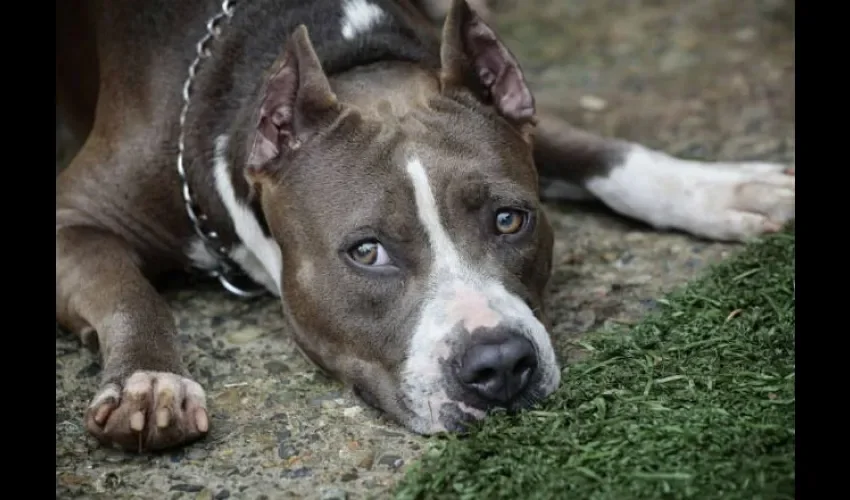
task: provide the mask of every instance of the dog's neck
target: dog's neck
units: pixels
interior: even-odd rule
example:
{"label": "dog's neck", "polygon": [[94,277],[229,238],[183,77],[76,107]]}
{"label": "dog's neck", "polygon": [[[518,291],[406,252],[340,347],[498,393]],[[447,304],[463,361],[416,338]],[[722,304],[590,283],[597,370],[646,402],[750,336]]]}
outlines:
{"label": "dog's neck", "polygon": [[[288,37],[299,24],[307,25],[313,45],[332,86],[342,92],[341,98],[361,99],[358,104],[368,105],[351,85],[352,80],[361,77],[369,78],[368,95],[385,93],[375,86],[397,85],[405,72],[398,72],[398,67],[436,70],[439,66],[439,41],[436,31],[429,21],[400,2],[385,0],[318,0],[285,9],[275,0],[262,0],[238,5],[233,16],[210,45],[211,54],[197,70],[185,125],[185,147],[184,160],[188,180],[200,211],[219,225],[210,229],[217,233],[222,244],[233,253],[248,251],[257,257],[266,273],[245,269],[251,277],[274,292],[279,292],[279,273],[274,261],[279,260],[261,206],[260,194],[254,191],[245,178],[244,171],[250,134],[254,132],[255,111],[268,69],[280,54]],[[392,75],[387,79],[380,78],[381,71]],[[271,281],[266,274],[276,276]],[[362,68],[369,68],[364,76]]]}

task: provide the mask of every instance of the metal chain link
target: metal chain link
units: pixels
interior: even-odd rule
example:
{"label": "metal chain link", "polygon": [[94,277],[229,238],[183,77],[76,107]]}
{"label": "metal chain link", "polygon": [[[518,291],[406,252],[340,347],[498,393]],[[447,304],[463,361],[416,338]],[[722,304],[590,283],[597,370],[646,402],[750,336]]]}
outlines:
{"label": "metal chain link", "polygon": [[185,140],[185,125],[190,103],[192,85],[201,61],[210,57],[209,43],[221,34],[220,23],[224,20],[229,21],[233,16],[235,0],[224,0],[221,5],[221,11],[207,21],[205,34],[196,45],[196,56],[188,68],[188,75],[182,87],[183,104],[179,118],[178,152],[176,166],[182,185],[181,191],[187,214],[196,233],[204,245],[217,260],[217,268],[209,271],[210,276],[215,277],[228,292],[241,297],[249,298],[261,296],[267,293],[266,289],[248,278],[249,286],[238,285],[233,282],[238,279],[243,280],[248,276],[228,257],[229,249],[223,243],[216,231],[205,231],[204,227],[208,220],[207,216],[202,213],[193,199],[184,164]]}

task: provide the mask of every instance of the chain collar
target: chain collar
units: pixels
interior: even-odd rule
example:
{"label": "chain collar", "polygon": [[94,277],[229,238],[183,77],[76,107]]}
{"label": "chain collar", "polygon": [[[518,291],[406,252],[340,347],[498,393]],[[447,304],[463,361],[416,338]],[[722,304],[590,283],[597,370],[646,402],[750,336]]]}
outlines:
{"label": "chain collar", "polygon": [[240,297],[251,298],[266,294],[267,290],[249,278],[229,256],[229,248],[224,244],[216,231],[208,230],[204,227],[208,220],[193,199],[184,164],[185,138],[185,123],[188,112],[193,81],[201,61],[211,56],[207,45],[220,34],[220,24],[224,21],[229,21],[233,15],[235,0],[224,0],[221,5],[221,11],[207,21],[205,34],[196,45],[196,56],[188,68],[188,75],[183,85],[182,92],[183,105],[179,118],[180,131],[178,141],[178,152],[176,166],[182,185],[181,191],[187,214],[196,233],[208,251],[216,257],[217,267],[209,272],[210,276],[216,278],[227,291]]}

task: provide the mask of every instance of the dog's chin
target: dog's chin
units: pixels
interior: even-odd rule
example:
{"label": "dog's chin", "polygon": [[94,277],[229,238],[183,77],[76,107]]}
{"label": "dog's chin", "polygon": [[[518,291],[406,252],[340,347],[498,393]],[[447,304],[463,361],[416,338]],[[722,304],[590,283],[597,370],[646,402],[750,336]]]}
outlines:
{"label": "dog's chin", "polygon": [[354,394],[360,402],[383,415],[409,431],[419,435],[428,436],[450,433],[463,433],[467,431],[470,425],[486,417],[486,411],[480,410],[460,401],[456,401],[443,398],[432,398],[430,404],[424,405],[430,409],[423,414],[414,411],[409,404],[405,404],[405,396],[391,397],[390,401],[386,401],[365,387],[354,385],[352,389]]}

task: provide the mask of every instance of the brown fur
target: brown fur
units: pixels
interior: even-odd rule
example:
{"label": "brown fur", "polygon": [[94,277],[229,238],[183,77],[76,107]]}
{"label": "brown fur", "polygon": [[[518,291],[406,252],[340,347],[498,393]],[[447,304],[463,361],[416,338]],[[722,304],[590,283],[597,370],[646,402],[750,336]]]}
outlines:
{"label": "brown fur", "polygon": [[[443,45],[441,68],[420,57],[414,47],[398,61],[378,60],[332,73],[327,82],[308,38],[289,40],[292,57],[279,60],[301,72],[290,120],[278,125],[287,138],[254,164],[244,161],[262,133],[271,143],[284,136],[251,127],[275,116],[261,111],[276,90],[253,94],[257,81],[232,81],[246,92],[231,102],[219,97],[227,70],[239,61],[239,43],[218,47],[222,63],[207,65],[199,75],[196,110],[189,118],[190,180],[200,207],[228,245],[237,240],[231,221],[218,198],[208,168],[216,128],[229,128],[233,146],[228,151],[235,188],[240,198],[254,196],[255,208],[283,250],[283,304],[301,349],[319,365],[355,386],[367,398],[391,413],[402,414],[396,387],[407,334],[418,305],[430,251],[413,211],[411,187],[391,169],[404,162],[402,144],[415,137],[417,155],[432,168],[441,211],[467,258],[487,263],[496,277],[542,316],[542,296],[551,266],[552,234],[540,205],[529,132],[534,121],[533,101],[511,53],[493,40],[471,50],[472,38],[456,30],[467,22],[479,23],[463,2],[456,2],[445,32],[458,35]],[[219,2],[157,0],[139,8],[135,2],[91,3],[57,24],[57,47],[58,99],[80,131],[91,125],[87,140],[67,170],[56,179],[57,322],[82,336],[95,330],[104,361],[103,388],[121,387],[136,372],[168,372],[188,378],[177,349],[175,321],[153,285],[161,273],[187,267],[186,247],[194,236],[180,196],[180,184],[174,167],[181,87],[204,23]],[[142,404],[126,395],[97,423],[103,402],[90,408],[86,428],[104,442],[129,446],[128,426],[137,410],[148,420],[141,441],[147,450],[183,444],[205,434],[193,419],[205,417],[206,407],[176,411],[170,424],[186,432],[157,431],[153,409],[166,396],[153,385]],[[407,278],[401,281],[369,279],[347,268],[339,256],[341,234],[372,224],[403,256]],[[491,212],[496,201],[526,207],[538,217],[531,233],[509,247],[486,242],[479,230],[490,222],[467,214]],[[569,129],[565,124],[547,123],[534,151],[547,161],[569,157]],[[599,160],[615,146],[599,140],[574,176],[603,175],[608,164]],[[410,29],[428,45],[423,19],[403,0],[399,17],[409,16]],[[483,68],[499,72],[502,64],[516,65],[508,80],[475,83]],[[326,106],[322,120],[311,122],[319,105]],[[70,39],[83,40],[77,51],[69,50]],[[254,76],[278,74],[256,66]],[[498,100],[514,91],[519,100]],[[479,33],[495,36],[481,23]],[[279,55],[262,53],[269,63]],[[572,178],[567,168],[559,176]],[[91,82],[100,79],[96,93]]]}

